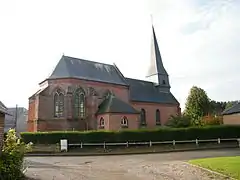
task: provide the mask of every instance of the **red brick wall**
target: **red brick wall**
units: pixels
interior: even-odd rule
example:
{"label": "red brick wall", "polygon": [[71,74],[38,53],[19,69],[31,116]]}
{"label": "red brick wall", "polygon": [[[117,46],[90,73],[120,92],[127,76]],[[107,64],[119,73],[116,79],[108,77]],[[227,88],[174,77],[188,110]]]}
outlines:
{"label": "red brick wall", "polygon": [[105,124],[104,129],[107,130],[115,130],[117,131],[123,129],[121,125],[121,121],[124,116],[126,116],[128,120],[128,128],[126,129],[138,129],[139,127],[139,115],[137,114],[114,114],[109,113],[111,114],[98,115],[97,119],[98,125],[99,128],[100,122],[101,116],[104,120]]}
{"label": "red brick wall", "polygon": [[[73,88],[73,90],[79,87],[83,88],[86,94],[86,114],[87,122],[81,123],[81,127],[77,126],[76,129],[82,129],[85,127],[88,129],[96,129],[96,119],[95,114],[98,108],[98,106],[103,100],[103,96],[108,90],[112,92],[119,98],[127,102],[129,101],[129,94],[128,87],[119,85],[115,85],[106,83],[95,82],[76,79],[63,79],[59,80],[49,80],[48,84],[49,86],[46,90],[38,95],[38,102],[35,103],[35,109],[38,108],[38,114],[34,114],[37,116],[37,119],[46,120],[56,119],[56,121],[52,121],[43,126],[37,129],[45,130],[42,128],[46,126],[46,129],[54,129],[53,126],[59,127],[58,118],[54,118],[54,108],[53,95],[57,88],[59,88],[63,91],[65,95],[64,110],[64,116],[63,118],[65,122],[66,128],[74,126],[75,122],[67,119],[73,118],[73,113],[69,110],[73,108],[70,100],[72,99],[72,95],[67,94],[68,88],[69,86]],[[98,96],[89,96],[89,88],[93,88],[97,92]],[[29,111],[32,111],[29,107]],[[38,125],[39,127],[39,122]]]}
{"label": "red brick wall", "polygon": [[[112,91],[118,98],[123,100],[129,103],[129,90],[127,86],[116,85],[98,82],[88,81],[76,79],[62,79],[60,80],[48,80],[48,88],[42,92],[36,97],[34,101],[30,99],[29,106],[29,122],[28,120],[29,131],[37,130],[41,131],[50,130],[72,130],[73,128],[76,130],[80,130],[85,128],[90,129],[98,129],[99,121],[99,117],[97,123],[95,115],[97,110],[98,106],[103,100],[103,96],[107,90]],[[170,116],[178,113],[179,109],[177,105],[157,104],[147,103],[133,102],[131,103],[139,112],[143,107],[146,112],[146,119],[148,128],[152,128],[156,127],[155,119],[156,110],[159,109],[161,113],[161,120],[162,124],[165,124]],[[70,120],[74,116],[70,110],[72,106],[71,102],[72,96],[67,93],[69,85],[73,90],[79,87],[83,88],[86,94],[86,120]],[[54,109],[53,94],[59,86],[63,90],[65,95],[64,110],[64,116],[62,119],[54,118]],[[109,123],[104,127],[107,129],[118,129],[119,122],[117,121],[121,119],[120,115],[105,115],[105,121]],[[134,124],[129,125],[129,128],[134,129],[138,127],[139,123],[139,115],[132,115],[128,117]],[[89,88],[93,88],[97,92],[97,96],[93,96],[89,95]],[[31,121],[35,119],[46,120],[35,123],[35,127]],[[138,117],[138,123],[136,123],[136,117]],[[110,121],[109,119],[114,119]],[[110,122],[113,121],[113,124]]]}
{"label": "red brick wall", "polygon": [[56,80],[50,80],[49,82],[50,88],[50,92],[51,92],[57,87],[60,85],[61,88],[62,86],[62,89],[67,90],[67,87],[70,86],[78,86],[78,85],[84,89],[85,91],[86,92],[88,88],[92,87],[93,88],[101,95],[103,94],[108,90],[112,91],[117,97],[127,102],[129,101],[129,91],[128,87],[124,86],[111,84],[98,82],[88,81],[76,79],[60,79]]}
{"label": "red brick wall", "polygon": [[228,125],[240,125],[240,113],[236,113],[238,114],[224,115],[223,118],[223,124]]}
{"label": "red brick wall", "polygon": [[35,105],[35,99],[30,99],[29,101],[28,116],[27,129],[29,132],[33,132],[34,130],[34,120],[36,119],[35,110],[36,112]]}
{"label": "red brick wall", "polygon": [[159,104],[148,103],[132,102],[132,106],[136,109],[140,111],[141,111],[142,108],[145,109],[146,114],[146,118],[147,128],[155,128],[156,126],[156,110],[159,109],[160,113],[161,124],[163,125],[166,124],[166,123],[171,115],[175,115],[178,114],[179,110],[179,108],[177,105]]}
{"label": "red brick wall", "polygon": [[139,127],[139,115],[137,114],[110,114],[110,118],[109,129],[112,130],[120,130],[122,129],[121,122],[122,118],[125,116],[127,117],[128,121],[128,128],[126,129],[138,129]]}
{"label": "red brick wall", "polygon": [[[109,130],[109,125],[110,121],[109,117],[110,119],[109,114],[104,114],[102,115],[98,115],[97,118],[97,129],[100,129]],[[101,128],[100,126],[100,122],[101,116],[104,120],[104,124],[105,122],[104,128]]]}
{"label": "red brick wall", "polygon": [[86,121],[82,120],[76,120],[58,119],[49,119],[45,120],[38,120],[37,123],[37,131],[68,131],[79,130],[77,131],[86,130],[87,128],[87,126]]}

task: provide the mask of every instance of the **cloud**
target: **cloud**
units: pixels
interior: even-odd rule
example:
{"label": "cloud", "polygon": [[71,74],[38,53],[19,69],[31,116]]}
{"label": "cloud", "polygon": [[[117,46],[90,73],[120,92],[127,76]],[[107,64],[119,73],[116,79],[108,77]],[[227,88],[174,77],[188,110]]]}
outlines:
{"label": "cloud", "polygon": [[150,57],[150,43],[151,33],[150,14],[153,14],[153,20],[164,64],[170,76],[172,91],[183,107],[189,90],[193,84],[205,89],[211,98],[217,100],[231,100],[239,99],[240,85],[239,74],[240,60],[240,39],[239,35],[240,25],[238,18],[240,16],[238,0],[180,0],[169,0],[165,1],[149,0],[114,1],[109,0],[97,1],[92,0],[86,1],[49,1],[17,1],[13,6],[9,2],[5,7],[0,3],[0,20],[4,28],[0,28],[0,61],[5,67],[0,73],[0,77],[8,77],[3,79],[6,88],[0,88],[0,99],[12,106],[17,103],[27,106],[27,98],[38,88],[37,84],[49,75],[58,61],[62,54],[108,63],[116,63],[125,76],[144,79]]}
{"label": "cloud", "polygon": [[[204,1],[200,0],[196,1],[170,1],[168,5],[165,4],[165,11],[158,14],[157,8],[155,8],[155,17],[157,18],[156,29],[164,64],[169,73],[172,86],[172,91],[181,103],[182,108],[184,108],[186,98],[191,87],[195,85],[205,89],[211,99],[220,100],[233,100],[240,99],[239,93],[235,93],[240,90],[240,86],[239,71],[240,63],[239,59],[240,55],[240,44],[239,29],[240,23],[238,18],[240,15],[239,8],[240,3],[238,1],[228,0],[222,0]],[[176,2],[175,7],[171,2]]]}
{"label": "cloud", "polygon": [[191,17],[191,18],[190,22],[185,24],[182,28],[182,32],[185,34],[191,34],[196,32],[199,31],[208,29],[215,21],[223,17],[226,13],[226,11],[228,11],[235,5],[233,0],[220,0],[206,1],[202,1],[196,0],[198,1],[194,1],[193,5],[192,5],[195,10],[195,12]]}

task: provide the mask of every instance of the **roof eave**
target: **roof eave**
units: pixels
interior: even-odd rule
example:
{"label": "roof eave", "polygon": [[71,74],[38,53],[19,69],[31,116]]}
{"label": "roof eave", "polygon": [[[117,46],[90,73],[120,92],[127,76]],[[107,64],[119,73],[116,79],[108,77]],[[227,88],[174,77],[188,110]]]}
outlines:
{"label": "roof eave", "polygon": [[225,112],[227,113],[222,113],[223,117],[224,115],[228,115],[239,114],[240,112],[233,112],[229,113]]}
{"label": "roof eave", "polygon": [[90,80],[81,78],[71,77],[62,77],[58,78],[49,78],[45,80],[40,83],[41,84],[48,80],[52,80],[65,79],[75,79],[87,81],[97,82],[101,83],[112,84],[122,86],[128,87],[130,85],[126,84],[123,84],[110,82],[102,81],[94,80]]}
{"label": "roof eave", "polygon": [[145,100],[140,100],[130,99],[131,102],[135,102],[148,103],[153,103],[157,104],[155,103],[160,104],[166,104],[179,105],[178,101],[177,103],[171,103],[161,102],[157,102]]}
{"label": "roof eave", "polygon": [[140,112],[98,112],[100,113],[96,113],[96,115],[100,115],[109,114],[140,114]]}

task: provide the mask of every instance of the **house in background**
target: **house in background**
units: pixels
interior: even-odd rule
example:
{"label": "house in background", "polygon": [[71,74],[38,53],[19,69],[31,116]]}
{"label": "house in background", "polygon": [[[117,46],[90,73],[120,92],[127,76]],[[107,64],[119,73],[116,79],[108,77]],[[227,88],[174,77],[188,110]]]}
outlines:
{"label": "house in background", "polygon": [[12,108],[8,108],[7,110],[8,114],[6,114],[5,119],[4,133],[5,132],[7,132],[10,128],[14,128],[15,129],[17,133],[24,132],[28,131],[27,130],[27,124],[28,110],[26,108],[22,107],[16,107]]}
{"label": "house in background", "polygon": [[[68,130],[96,130],[100,129],[111,130],[147,128],[155,128],[158,126],[165,125],[171,115],[178,115],[181,111],[179,103],[170,90],[170,85],[169,76],[163,64],[154,28],[152,27],[151,59],[149,57],[149,65],[145,80],[134,79],[124,77],[116,65],[107,64],[66,56],[63,55],[51,75],[40,84],[40,89],[29,98],[28,131],[45,131]],[[137,68],[137,66],[127,68]]]}
{"label": "house in background", "polygon": [[4,136],[4,129],[5,115],[8,114],[7,111],[7,109],[5,105],[0,101],[0,153],[2,148]]}
{"label": "house in background", "polygon": [[229,108],[223,111],[222,116],[223,114],[223,124],[228,125],[240,125],[240,103],[236,103],[236,104]]}

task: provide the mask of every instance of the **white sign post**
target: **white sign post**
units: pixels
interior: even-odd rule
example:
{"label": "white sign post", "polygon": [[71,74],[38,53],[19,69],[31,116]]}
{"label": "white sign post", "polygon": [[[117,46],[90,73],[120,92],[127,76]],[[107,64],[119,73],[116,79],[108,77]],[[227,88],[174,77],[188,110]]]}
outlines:
{"label": "white sign post", "polygon": [[61,151],[66,151],[67,153],[68,147],[68,143],[66,139],[61,139],[63,140],[60,140]]}

